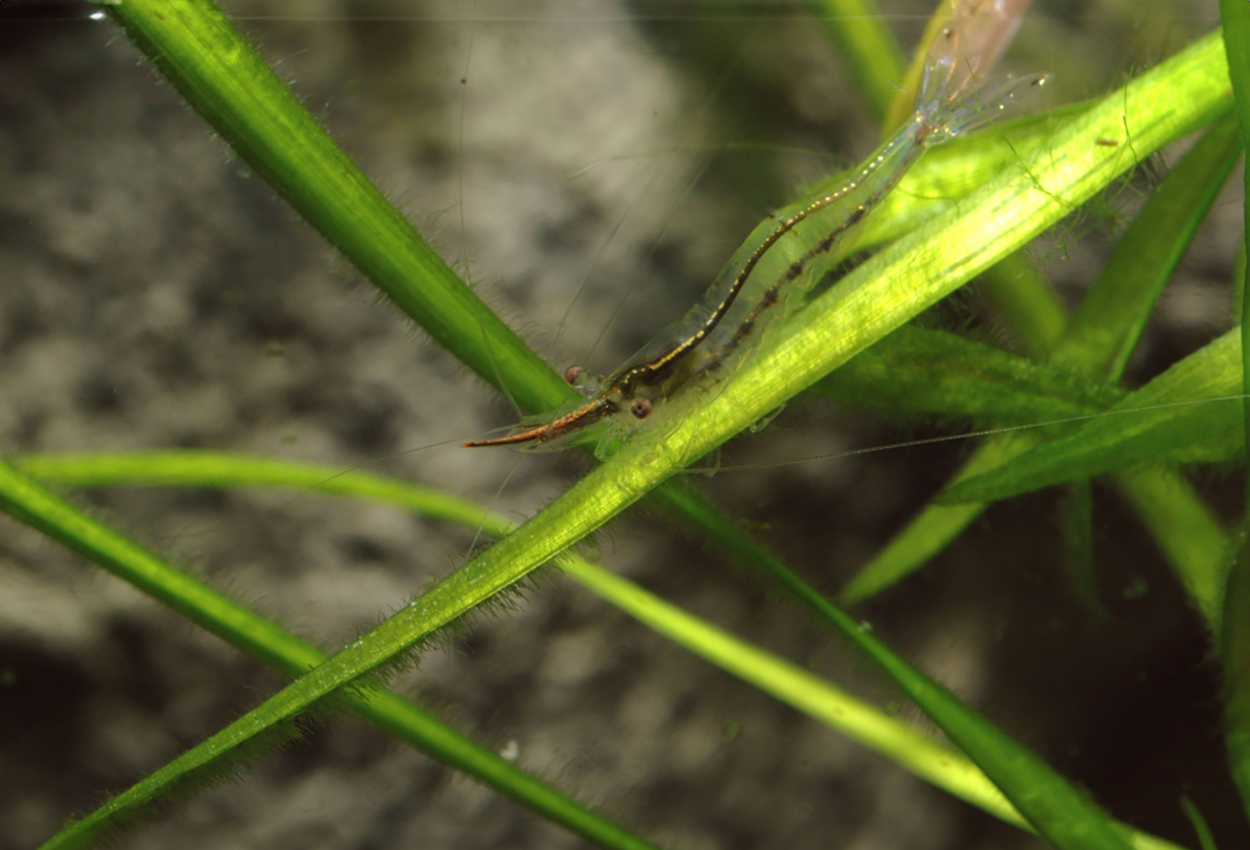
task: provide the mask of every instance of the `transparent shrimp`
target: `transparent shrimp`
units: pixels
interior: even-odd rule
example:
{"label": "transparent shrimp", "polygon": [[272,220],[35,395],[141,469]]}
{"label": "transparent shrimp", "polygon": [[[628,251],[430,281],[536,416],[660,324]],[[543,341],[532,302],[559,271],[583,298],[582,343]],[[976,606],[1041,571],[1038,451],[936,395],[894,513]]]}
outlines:
{"label": "transparent shrimp", "polygon": [[979,89],[984,74],[1017,31],[1024,0],[980,0],[959,3],[928,51],[923,80],[913,114],[894,135],[836,188],[777,211],[757,227],[701,298],[679,321],[668,327],[612,374],[603,379],[572,366],[564,377],[584,394],[586,400],[550,419],[499,438],[467,442],[464,446],[524,445],[549,448],[605,420],[639,422],[648,418],[656,407],[694,381],[705,382],[723,375],[756,347],[768,326],[793,311],[793,305],[822,278],[842,249],[852,245],[867,220],[925,151],[991,119],[1021,87],[1041,84],[1045,77],[1022,78]]}

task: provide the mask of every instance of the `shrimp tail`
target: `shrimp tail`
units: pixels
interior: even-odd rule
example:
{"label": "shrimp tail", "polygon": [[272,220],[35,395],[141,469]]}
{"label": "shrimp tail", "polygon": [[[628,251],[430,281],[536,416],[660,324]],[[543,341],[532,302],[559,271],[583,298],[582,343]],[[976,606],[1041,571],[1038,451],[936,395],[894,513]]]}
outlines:
{"label": "shrimp tail", "polygon": [[930,43],[915,107],[930,125],[941,128],[943,137],[950,138],[977,128],[997,118],[1021,93],[1042,86],[1050,79],[1048,75],[1006,76],[986,83],[987,76],[1018,32],[1031,0],[951,0],[947,20]]}

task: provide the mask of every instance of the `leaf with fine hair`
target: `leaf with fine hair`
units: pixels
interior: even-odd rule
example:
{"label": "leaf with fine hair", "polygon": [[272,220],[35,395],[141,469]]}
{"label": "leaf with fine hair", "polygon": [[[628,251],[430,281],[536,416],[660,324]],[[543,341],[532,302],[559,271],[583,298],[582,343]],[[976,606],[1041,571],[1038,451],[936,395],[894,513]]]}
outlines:
{"label": "leaf with fine hair", "polygon": [[[357,641],[258,707],[62,833],[53,846],[102,820],[123,816],[160,793],[171,773],[206,766],[227,749],[240,746],[277,723],[292,719],[343,687],[375,671],[608,521],[665,479],[701,457],[1061,218],[1144,156],[1219,110],[1228,98],[1227,73],[1219,37],[1211,35],[1056,128],[1046,155],[1004,172],[949,213],[936,218],[860,266],[838,286],[786,323],[786,333],[777,335],[714,392],[661,408],[672,412],[622,446],[618,453],[532,519]],[[968,754],[1040,833],[1062,850],[1108,850],[1127,846],[1103,813],[1041,761],[832,608],[828,619],[885,671]],[[1098,138],[1127,128],[1135,144],[1110,150],[1096,144]]]}

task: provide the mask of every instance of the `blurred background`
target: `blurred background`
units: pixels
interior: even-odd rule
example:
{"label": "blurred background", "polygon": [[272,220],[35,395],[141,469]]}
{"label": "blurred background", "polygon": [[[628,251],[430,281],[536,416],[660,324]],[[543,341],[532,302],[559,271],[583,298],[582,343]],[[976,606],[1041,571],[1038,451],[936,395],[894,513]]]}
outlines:
{"label": "blurred background", "polygon": [[[4,453],[196,447],[288,457],[391,474],[482,501],[519,518],[533,514],[587,467],[574,455],[460,450],[458,443],[515,420],[516,411],[399,316],[230,152],[106,21],[85,4],[6,1],[0,5],[0,442]],[[609,371],[692,303],[753,226],[807,183],[871,153],[880,131],[808,5],[791,2],[224,0],[221,4],[343,146],[454,267],[554,365]],[[396,685],[468,733],[662,844],[676,848],[1040,848],[1043,842],[994,821],[657,637],[553,574],[509,615],[487,617]],[[1178,801],[1191,796],[1225,847],[1250,846],[1250,835],[1224,765],[1215,672],[1205,631],[1149,538],[1112,492],[1096,490],[1096,557],[1105,621],[1083,608],[1067,588],[1056,498],[1047,492],[997,506],[923,572],[854,611],[890,644],[1036,750],[1124,821],[1191,847],[1196,844]],[[8,519],[0,519],[0,848],[28,847],[257,704],[283,680],[123,584]],[[300,493],[107,490],[73,497],[147,545],[328,650],[343,644],[464,561],[474,535],[383,508]],[[349,717],[330,722],[234,784],[207,793],[120,842],[122,847],[563,847],[581,842]],[[808,460],[939,433],[920,423],[888,422],[821,402],[794,402],[766,433],[727,450],[721,462],[766,467],[699,479],[700,488],[819,588],[833,593],[935,493],[973,447],[965,442]],[[914,712],[836,639],[664,518],[635,512],[599,535],[594,551],[610,569],[909,718]],[[1216,0],[1036,0],[1005,68],[1055,77],[1039,109],[1104,94],[1218,25]],[[1230,326],[1229,278],[1242,224],[1237,176],[1169,289],[1130,372],[1138,382]],[[1070,305],[1094,279],[1109,245],[1176,152],[1165,152],[1030,251]],[[922,33],[933,3],[877,0],[880,12],[908,52]],[[944,310],[1007,348],[1012,339],[972,288]],[[1234,505],[1239,483],[1214,472],[1198,481],[1216,505]]]}

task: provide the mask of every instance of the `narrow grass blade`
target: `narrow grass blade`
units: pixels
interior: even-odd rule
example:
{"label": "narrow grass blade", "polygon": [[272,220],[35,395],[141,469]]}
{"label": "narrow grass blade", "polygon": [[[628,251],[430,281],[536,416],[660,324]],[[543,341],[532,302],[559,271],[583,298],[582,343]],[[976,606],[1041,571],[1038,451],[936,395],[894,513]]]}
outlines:
{"label": "narrow grass blade", "polygon": [[105,7],[134,43],[225,141],[371,282],[442,345],[484,379],[512,396],[525,410],[553,410],[574,394],[515,334],[478,299],[327,134],[211,0],[128,0]]}
{"label": "narrow grass blade", "polygon": [[[999,818],[1027,829],[1028,825],[979,770],[962,755],[940,745],[913,728],[801,669],[694,617],[638,587],[572,554],[561,555],[557,563],[566,575],[645,624],[706,659],[891,760],[920,777]],[[131,486],[135,485],[294,488],[324,495],[356,497],[391,503],[423,515],[480,528],[493,535],[506,534],[513,524],[468,502],[434,490],[367,473],[340,474],[331,467],[201,451],[178,451],[109,455],[27,455],[13,461],[22,470],[65,486]],[[1175,845],[1123,825],[1115,826],[1137,850],[1174,850]]]}
{"label": "narrow grass blade", "polygon": [[[1235,97],[1235,108],[1243,135],[1250,139],[1250,10],[1245,3],[1238,3],[1233,0],[1220,0],[1221,21],[1226,35],[1226,56]],[[1250,273],[1250,269],[1242,268],[1240,305],[1243,369],[1243,428],[1245,434],[1250,435],[1250,372],[1250,301],[1246,296],[1245,277]],[[1250,216],[1243,216],[1244,235],[1243,246],[1250,240]],[[1250,476],[1246,482],[1246,503],[1250,508]],[[1246,188],[1250,191],[1250,170],[1244,176]],[[1245,446],[1250,446],[1250,436],[1244,439]]]}
{"label": "narrow grass blade", "polygon": [[[903,768],[1004,821],[1031,831],[1031,827],[970,760],[933,742],[910,727],[865,704],[801,668],[777,658],[687,614],[613,574],[574,558],[562,558],[559,564],[567,575],[645,624],[733,674],[899,764]],[[1179,850],[1175,844],[1112,821],[1111,830],[1133,850]]]}
{"label": "narrow grass blade", "polygon": [[1071,373],[950,333],[905,326],[848,362],[813,387],[814,392],[859,408],[875,409],[891,415],[891,420],[919,415],[957,423],[972,423],[982,428],[1038,425],[1092,416],[1120,400],[1126,393],[1102,384],[1084,384]]}
{"label": "narrow grass blade", "polygon": [[847,65],[854,82],[877,119],[884,117],[903,75],[903,54],[872,0],[811,0],[812,11],[823,24],[826,33]]}
{"label": "narrow grass blade", "polygon": [[1198,839],[1200,850],[1218,850],[1208,824],[1198,808],[1189,798],[1183,796],[1180,801],[1183,810],[1193,826]]}
{"label": "narrow grass blade", "polygon": [[1175,166],[1119,240],[1109,260],[1071,320],[1064,343],[1051,360],[1097,379],[1118,381],[1164,287],[1169,280],[1244,150],[1236,115],[1231,113],[1219,120]]}
{"label": "narrow grass blade", "polygon": [[[1202,614],[1214,633],[1218,634],[1221,615],[1222,588],[1227,538],[1217,519],[1179,474],[1159,467],[1132,467],[1118,471],[1116,479],[1124,496],[1137,510],[1170,561],[1189,598]],[[867,600],[920,568],[966,529],[984,510],[988,503],[976,500],[958,504],[944,502],[945,495],[932,503],[845,585],[839,596],[840,603],[847,606]],[[984,471],[993,470],[1028,451],[1034,443],[1025,433],[994,439],[977,451],[951,483],[953,489]]]}
{"label": "narrow grass blade", "polygon": [[[1228,99],[1227,72],[1218,35],[1200,41],[1058,129],[1046,157],[1005,173],[968,199],[955,214],[939,217],[864,263],[831,292],[813,302],[710,396],[690,394],[685,404],[665,404],[651,429],[634,435],[619,453],[518,529],[373,630],[258,707],[88,817],[89,822],[125,813],[160,790],[168,774],[207,766],[222,746],[242,744],[276,722],[297,716],[338,689],[394,661],[415,644],[516,581],[625,509],[680,469],[692,463],[811,384],[1067,214],[1134,162],[1120,150],[1111,155],[1095,139],[1127,124],[1134,140],[1133,154],[1143,156],[1211,114]],[[830,605],[825,618],[878,663],[981,768],[1043,836],[1063,850],[1107,850],[1127,847],[1101,812],[1049,768],[946,691],[922,675]]]}
{"label": "narrow grass blade", "polygon": [[978,290],[1002,317],[1025,352],[1035,360],[1044,360],[1062,338],[1068,319],[1064,305],[1050,282],[1044,279],[1021,252],[1005,259],[982,275],[978,282]]}
{"label": "narrow grass blade", "polygon": [[[1225,733],[1231,769],[1246,813],[1250,818],[1250,546],[1243,527],[1241,546],[1229,577],[1224,604],[1224,629],[1222,651],[1225,692]],[[1230,0],[1220,0],[1221,17],[1227,36],[1226,49],[1235,96],[1236,108],[1243,134],[1250,138],[1250,6]],[[1241,391],[1248,396],[1243,402],[1242,429],[1244,446],[1250,447],[1250,395],[1246,388],[1250,379],[1250,308],[1244,278],[1241,287]],[[1250,240],[1250,215],[1244,221],[1246,237]],[[1247,504],[1250,505],[1250,476],[1247,480]],[[1250,170],[1246,176],[1246,186],[1250,189]],[[1250,276],[1250,268],[1245,268],[1242,276]]]}
{"label": "narrow grass blade", "polygon": [[[850,607],[876,595],[917,570],[941,551],[984,512],[985,504],[930,504],[845,584],[838,596],[839,604]],[[1032,443],[1022,435],[1006,435],[992,439],[978,449],[966,463],[956,480],[996,468],[1010,459],[1028,450]]]}
{"label": "narrow grass blade", "polygon": [[894,718],[842,691],[809,671],[774,656],[692,616],[619,577],[577,559],[561,559],[560,566],[567,575],[653,629],[740,678],[884,756],[923,779],[1013,825],[1031,830],[1029,824],[971,761]]}
{"label": "narrow grass blade", "polygon": [[1066,571],[1070,590],[1091,617],[1097,620],[1106,620],[1108,614],[1098,594],[1093,551],[1093,497],[1089,481],[1081,481],[1068,486],[1061,509],[1061,524],[1067,548],[1068,563]]}
{"label": "narrow grass blade", "polygon": [[1229,332],[1183,360],[1099,417],[1084,424],[1075,433],[1047,442],[1005,466],[953,484],[939,499],[944,504],[992,501],[1068,481],[1079,480],[1145,462],[1158,460],[1195,442],[1216,439],[1240,429],[1241,352],[1239,331]]}
{"label": "narrow grass blade", "polygon": [[[1062,345],[1055,350],[1052,361],[1091,377],[1118,382],[1161,294],[1240,157],[1244,148],[1235,115],[1231,112],[1216,123],[1178,163],[1123,234],[1099,276],[1068,325]],[[1072,588],[1089,610],[1101,617],[1107,616],[1097,598],[1093,556],[1092,523],[1093,500],[1089,480],[1072,482],[1065,505],[1065,527],[1069,533]],[[1174,509],[1183,510],[1183,500],[1179,499]],[[1079,527],[1083,532],[1077,536],[1071,532]]]}
{"label": "narrow grass blade", "polygon": [[[242,157],[393,300],[461,360],[531,413],[556,409],[568,396],[570,389],[479,302],[328,137],[213,4],[204,0],[140,0],[110,7],[112,13],[154,64]],[[895,193],[896,199],[913,199],[909,213],[880,217],[908,227],[1001,170],[1003,164],[1041,146],[1054,116],[1015,121],[992,140],[964,139],[937,152],[936,169],[921,164],[914,181]],[[663,490],[658,497],[693,510],[698,517],[710,515],[692,494],[676,497]]]}
{"label": "narrow grass blade", "polygon": [[[899,763],[903,767],[1000,818],[1019,826],[1028,826],[977,768],[961,755],[805,671],[705,623],[573,555],[562,556],[558,564],[572,578],[650,626],[738,676]],[[29,455],[14,460],[21,470],[49,481],[70,486],[282,487],[329,496],[362,498],[394,504],[428,517],[454,522],[498,537],[509,532],[514,524],[471,503],[429,488],[362,472],[340,473],[332,467],[202,451],[172,451],[100,455]],[[194,588],[201,596],[217,596],[171,568],[161,564],[157,572],[169,586]],[[287,672],[301,672],[325,656],[310,649],[304,661]],[[211,630],[220,634],[224,630],[215,624]],[[258,619],[243,611],[240,618]]]}
{"label": "narrow grass blade", "polygon": [[[535,413],[554,410],[574,395],[571,389],[474,295],[337,146],[210,0],[130,0],[108,8],[138,47],[234,150],[383,292],[454,355],[525,410]],[[672,494],[665,487],[656,497],[699,518],[716,516],[708,504],[693,493]]]}
{"label": "narrow grass blade", "polygon": [[1220,635],[1229,546],[1228,538],[1219,521],[1193,491],[1189,482],[1176,471],[1154,465],[1121,471],[1115,476],[1120,491],[1142,518],[1169,560],[1189,599],[1203,617],[1213,635]]}
{"label": "narrow grass blade", "polygon": [[255,709],[80,819],[70,824],[43,846],[50,848],[79,847],[184,789],[218,781],[231,773],[231,766],[254,756],[270,742],[275,730],[289,727],[299,717],[324,706],[327,699],[346,686],[359,686],[361,677],[408,659],[413,648],[442,628],[454,622],[584,536],[606,518],[641,496],[655,481],[645,470],[621,470],[618,465],[608,464],[593,472],[560,500],[365,635],[319,665]]}
{"label": "narrow grass blade", "polygon": [[[1238,158],[1242,147],[1236,123],[1229,117],[1219,121],[1181,161],[1131,225],[1061,339],[1053,348],[1051,360],[1076,374],[1099,380],[1118,378],[1161,292]],[[965,504],[956,509],[949,491],[942,504],[929,507],[879,554],[845,587],[842,598],[849,603],[861,601],[918,569],[960,534],[983,509],[972,496],[957,499]],[[1004,467],[994,475],[1009,475],[1009,460],[1023,456],[1028,446],[1016,440],[1011,451],[1001,447],[979,454],[954,480],[951,490],[964,493],[962,482],[991,470],[986,458],[993,456]],[[1183,559],[1175,562],[1179,573],[1210,572],[1215,562],[1208,562],[1200,552],[1168,548]],[[1170,486],[1176,513],[1202,513],[1202,509],[1186,491]],[[1032,341],[1033,349],[1050,348],[1045,339],[1054,331],[1045,331]],[[1049,317],[1056,312],[1043,301],[1027,306]],[[1101,140],[1126,144],[1122,130]],[[1198,605],[1214,616],[1207,594]],[[1015,305],[1018,296],[1003,294],[1002,301]],[[1003,281],[997,290],[1012,290],[1012,281]],[[1108,423],[1108,431],[1118,429],[1120,422]],[[1208,436],[1218,442],[1225,430]],[[1030,328],[1033,320],[1019,322]],[[1048,323],[1057,328],[1057,318]]]}
{"label": "narrow grass blade", "polygon": [[1223,640],[1221,651],[1224,680],[1224,713],[1226,745],[1232,774],[1240,794],[1246,815],[1250,819],[1250,544],[1244,541],[1229,576],[1225,599]]}
{"label": "narrow grass blade", "polygon": [[[81,554],[245,652],[294,678],[325,661],[327,655],[156,557],[6,465],[0,463],[0,508]],[[581,836],[605,847],[644,850],[653,846],[478,745],[432,715],[393,693],[368,688],[345,696],[346,708],[380,729],[463,772]],[[21,464],[28,471],[82,486],[142,482],[226,487],[267,477],[314,486],[328,477],[324,470],[310,470],[297,464],[211,455],[172,453],[49,459],[30,458]],[[456,500],[379,479],[372,479],[374,497],[419,499],[429,512],[472,525],[483,513]],[[95,833],[84,831],[79,840],[88,842]],[[330,482],[339,487],[359,482]],[[224,759],[236,768],[238,761]],[[195,790],[193,782],[183,792]]]}

